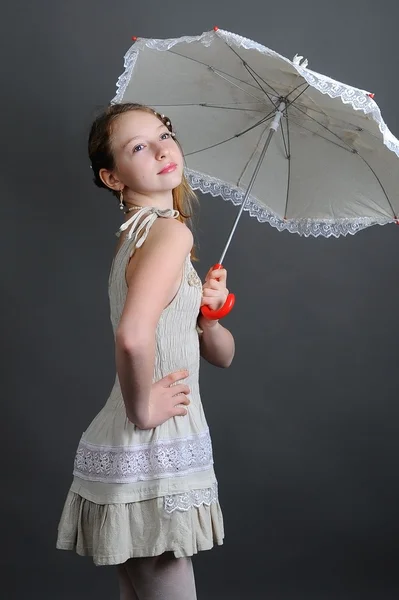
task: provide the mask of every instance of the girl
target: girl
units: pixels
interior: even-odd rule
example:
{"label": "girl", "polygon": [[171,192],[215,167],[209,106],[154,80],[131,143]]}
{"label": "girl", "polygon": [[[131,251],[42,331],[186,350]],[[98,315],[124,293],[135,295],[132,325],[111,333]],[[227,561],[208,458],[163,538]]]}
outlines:
{"label": "girl", "polygon": [[109,276],[110,311],[115,340],[117,374],[113,388],[105,405],[83,434],[76,453],[72,483],[59,524],[57,547],[92,556],[96,565],[118,565],[120,600],[195,600],[196,594],[191,555],[223,542],[223,523],[213,465],[211,440],[199,393],[199,354],[216,366],[229,367],[235,354],[232,334],[218,322],[206,320],[198,310],[205,304],[216,310],[223,305],[228,294],[225,271],[210,271],[203,286],[189,259],[193,257],[193,236],[186,224],[194,195],[183,174],[183,156],[169,120],[148,107],[135,104],[111,105],[92,125],[88,146],[96,185],[109,189],[117,196],[126,216],[118,234],[120,238]]}

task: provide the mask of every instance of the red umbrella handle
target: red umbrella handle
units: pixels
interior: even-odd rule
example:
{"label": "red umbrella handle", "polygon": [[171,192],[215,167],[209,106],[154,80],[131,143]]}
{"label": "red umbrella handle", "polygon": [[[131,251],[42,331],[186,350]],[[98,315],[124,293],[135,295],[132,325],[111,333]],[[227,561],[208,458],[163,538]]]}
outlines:
{"label": "red umbrella handle", "polygon": [[[207,305],[201,306],[201,312],[204,317],[210,320],[218,320],[224,317],[229,314],[233,307],[235,303],[235,295],[230,292],[224,304],[220,309],[216,310],[210,309]],[[223,266],[218,263],[213,266],[213,270],[223,269]]]}

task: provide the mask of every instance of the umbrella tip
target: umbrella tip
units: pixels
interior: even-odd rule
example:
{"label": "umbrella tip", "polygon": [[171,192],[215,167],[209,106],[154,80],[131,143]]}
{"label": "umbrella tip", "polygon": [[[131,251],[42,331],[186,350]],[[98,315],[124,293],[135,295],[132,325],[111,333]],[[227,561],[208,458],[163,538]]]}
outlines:
{"label": "umbrella tip", "polygon": [[373,93],[368,93],[367,96],[373,99],[374,99],[375,94]]}
{"label": "umbrella tip", "polygon": [[136,42],[138,38],[136,37],[138,36],[133,36],[132,39],[132,41]]}
{"label": "umbrella tip", "polygon": [[219,27],[218,26],[214,26],[213,29],[215,32],[219,30]]}

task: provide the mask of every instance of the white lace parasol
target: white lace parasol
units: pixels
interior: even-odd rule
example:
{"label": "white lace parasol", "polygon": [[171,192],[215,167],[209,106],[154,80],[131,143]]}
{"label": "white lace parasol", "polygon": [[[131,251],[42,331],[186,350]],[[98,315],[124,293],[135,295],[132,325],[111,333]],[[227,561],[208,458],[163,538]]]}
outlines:
{"label": "white lace parasol", "polygon": [[[309,70],[303,57],[297,55],[292,61],[249,39],[216,28],[199,36],[160,40],[138,38],[125,56],[125,70],[119,79],[117,93],[112,102],[137,102],[149,105],[170,118],[185,154],[187,175],[193,188],[241,205],[249,188],[244,209],[261,222],[268,222],[276,228],[309,236],[335,236],[353,234],[365,227],[397,221],[399,210],[399,142],[388,129],[371,94]],[[271,123],[275,124],[276,133],[270,137]],[[257,178],[251,182],[251,177],[258,166]],[[262,161],[266,138],[269,146]]]}

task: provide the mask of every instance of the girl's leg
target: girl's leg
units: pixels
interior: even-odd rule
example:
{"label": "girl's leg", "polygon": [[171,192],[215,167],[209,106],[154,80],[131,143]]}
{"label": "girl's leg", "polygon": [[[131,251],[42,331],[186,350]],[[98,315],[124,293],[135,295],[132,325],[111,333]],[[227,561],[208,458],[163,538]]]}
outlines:
{"label": "girl's leg", "polygon": [[117,571],[119,584],[120,596],[119,595],[120,600],[139,600],[135,592],[132,584],[129,577],[126,567],[126,563],[124,564],[117,565]]}
{"label": "girl's leg", "polygon": [[128,574],[132,585],[137,594],[138,600],[196,600],[196,589],[192,562],[190,558],[175,558],[173,552],[167,552],[157,557],[140,558],[130,559],[125,563],[126,570]]}

